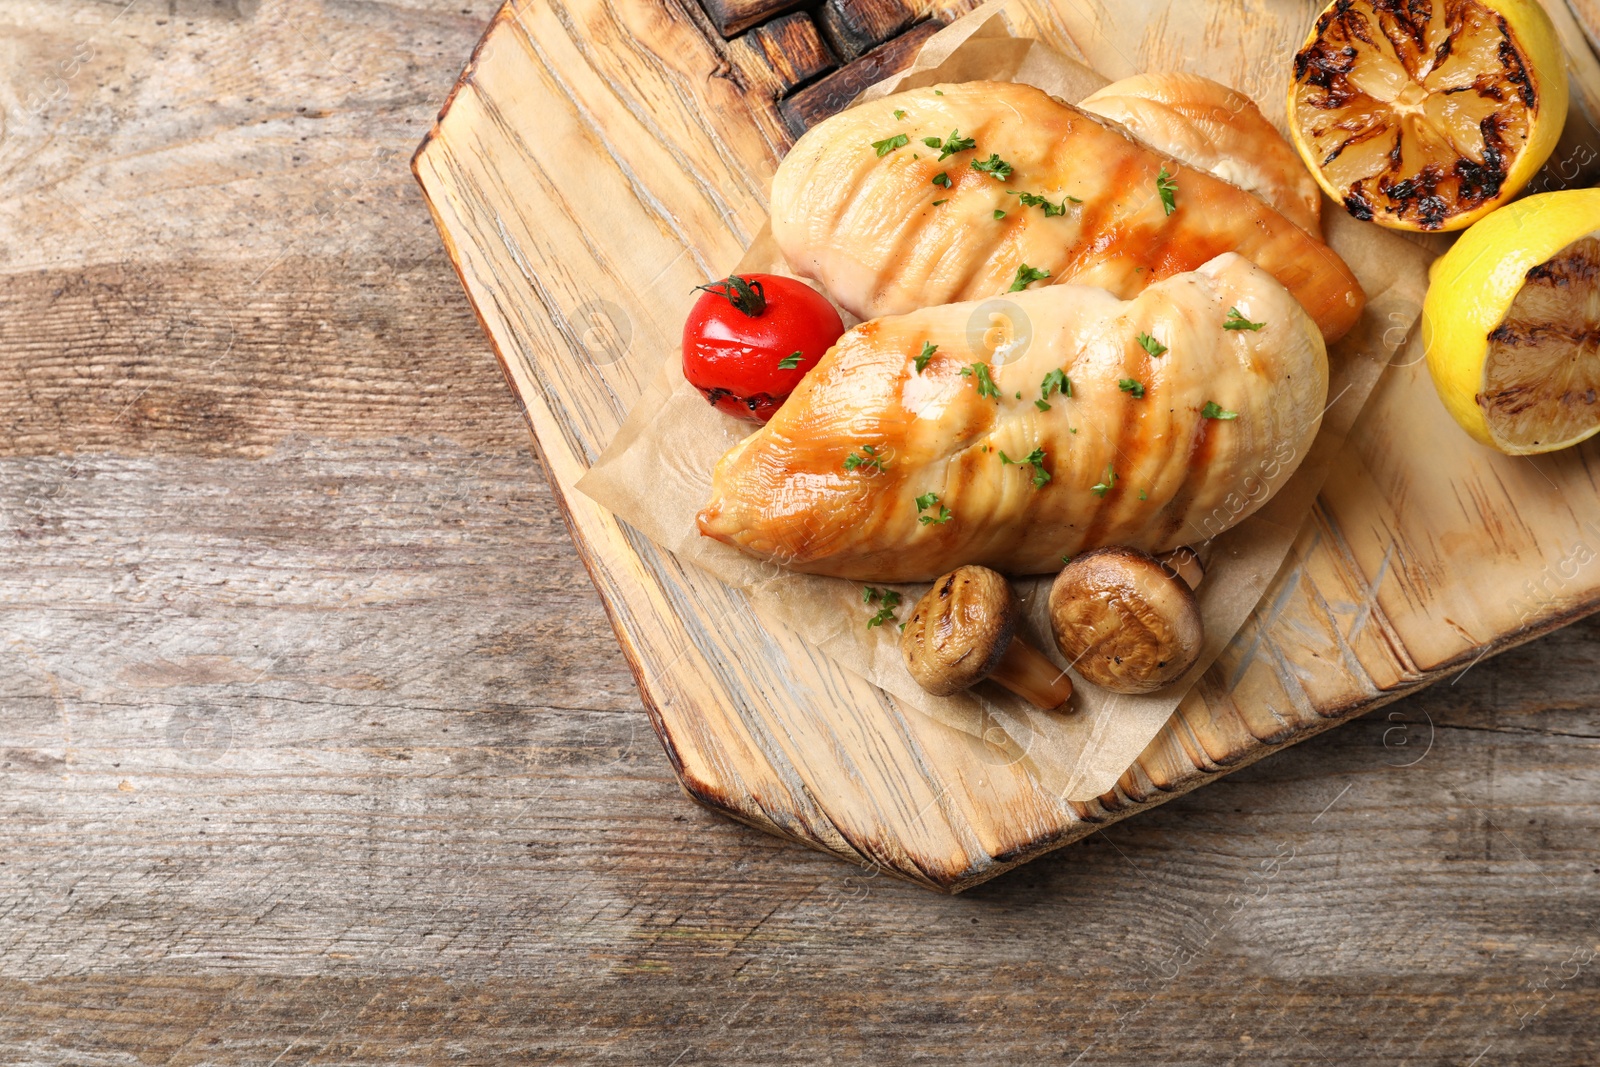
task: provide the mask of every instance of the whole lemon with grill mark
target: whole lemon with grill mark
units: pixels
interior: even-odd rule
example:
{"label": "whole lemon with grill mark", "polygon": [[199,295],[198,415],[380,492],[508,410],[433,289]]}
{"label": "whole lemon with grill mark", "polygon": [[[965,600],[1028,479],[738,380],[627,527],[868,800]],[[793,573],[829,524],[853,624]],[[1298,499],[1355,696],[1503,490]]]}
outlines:
{"label": "whole lemon with grill mark", "polygon": [[1478,441],[1513,455],[1545,453],[1577,444],[1600,431],[1600,188],[1535,194],[1495,212],[1473,226],[1432,266],[1422,325],[1428,365],[1442,402],[1459,424]]}
{"label": "whole lemon with grill mark", "polygon": [[1567,68],[1554,26],[1536,0],[1336,0],[1322,12],[1296,58],[1287,104],[1291,140],[1323,189],[1354,216],[1406,231],[1461,230],[1515,196],[1547,160],[1561,134],[1568,108]]}

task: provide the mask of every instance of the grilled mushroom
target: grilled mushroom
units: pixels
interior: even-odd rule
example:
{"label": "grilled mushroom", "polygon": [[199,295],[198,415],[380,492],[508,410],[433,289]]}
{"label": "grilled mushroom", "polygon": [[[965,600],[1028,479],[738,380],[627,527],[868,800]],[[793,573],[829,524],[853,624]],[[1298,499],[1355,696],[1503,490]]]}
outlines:
{"label": "grilled mushroom", "polygon": [[1202,621],[1191,587],[1154,556],[1134,549],[1110,546],[1075,557],[1056,578],[1050,593],[1049,611],[1058,648],[1084,679],[1115,692],[1135,694],[1155,691],[1183,676],[1198,658],[1203,641]]}
{"label": "grilled mushroom", "polygon": [[943,696],[959,692],[989,677],[1040,708],[1053,709],[1063,705],[1072,695],[1072,680],[1051,661],[1016,635],[1020,611],[1017,599],[1002,575],[981,566],[964,566],[937,579],[930,590],[916,604],[901,636],[901,651],[909,673],[927,692]]}

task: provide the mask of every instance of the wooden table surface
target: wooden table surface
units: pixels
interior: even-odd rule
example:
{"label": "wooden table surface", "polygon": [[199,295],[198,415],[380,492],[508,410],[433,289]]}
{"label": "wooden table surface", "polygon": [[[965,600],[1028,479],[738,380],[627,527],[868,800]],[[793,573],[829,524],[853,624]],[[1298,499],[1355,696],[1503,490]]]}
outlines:
{"label": "wooden table surface", "polygon": [[[494,4],[0,0],[6,63],[0,70],[0,303],[1,448],[0,678],[0,1061],[6,1064],[371,1063],[1220,1063],[1593,1064],[1600,1056],[1600,621],[1582,622],[953,899],[892,881],[718,818],[683,799],[405,163],[491,14]],[[879,19],[851,39],[834,9],[800,11],[831,42],[807,77],[770,85],[774,131],[839,61],[893,44],[914,20]],[[771,2],[730,52],[806,28]]]}

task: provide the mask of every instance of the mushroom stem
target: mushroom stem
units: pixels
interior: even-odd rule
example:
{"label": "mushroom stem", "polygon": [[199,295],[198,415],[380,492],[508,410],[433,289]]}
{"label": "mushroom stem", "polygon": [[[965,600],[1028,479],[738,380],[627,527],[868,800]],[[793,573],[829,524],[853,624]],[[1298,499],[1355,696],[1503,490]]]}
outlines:
{"label": "mushroom stem", "polygon": [[1196,589],[1204,577],[1204,567],[1194,549],[1189,546],[1183,546],[1157,556],[1158,561],[1170,572],[1181,579],[1192,589]]}
{"label": "mushroom stem", "polygon": [[1073,694],[1073,684],[1070,677],[1043,654],[1020,639],[1012,639],[999,664],[988,677],[1044,710],[1053,710],[1065,704]]}

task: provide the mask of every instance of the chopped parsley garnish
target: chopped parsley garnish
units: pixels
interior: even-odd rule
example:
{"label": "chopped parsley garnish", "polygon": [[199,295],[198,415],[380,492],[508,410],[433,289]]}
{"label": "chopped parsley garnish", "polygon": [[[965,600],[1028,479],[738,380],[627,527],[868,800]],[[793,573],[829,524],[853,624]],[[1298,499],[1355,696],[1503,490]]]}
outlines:
{"label": "chopped parsley garnish", "polygon": [[1140,332],[1136,337],[1137,343],[1150,355],[1154,357],[1162,356],[1169,351],[1167,347],[1149,334]]}
{"label": "chopped parsley garnish", "polygon": [[1060,557],[1063,564],[1069,564],[1072,558],[1070,555],[1064,554]]}
{"label": "chopped parsley garnish", "polygon": [[948,201],[948,198],[942,198],[932,202],[930,206],[939,206]]}
{"label": "chopped parsley garnish", "polygon": [[1141,383],[1134,379],[1128,378],[1118,380],[1118,386],[1120,390],[1129,393],[1136,399],[1142,399],[1145,394],[1145,386]]}
{"label": "chopped parsley garnish", "polygon": [[946,188],[951,187],[951,180],[947,172],[940,172],[931,179],[932,184]]}
{"label": "chopped parsley garnish", "polygon": [[1024,290],[1027,285],[1033,282],[1045,279],[1050,277],[1050,272],[1030,266],[1024,263],[1019,266],[1012,284],[1008,291],[1013,292]]}
{"label": "chopped parsley garnish", "polygon": [[935,95],[941,96],[946,95],[940,90],[935,89],[934,92]]}
{"label": "chopped parsley garnish", "polygon": [[1162,167],[1157,178],[1156,184],[1166,216],[1170,216],[1176,210],[1175,197],[1177,186],[1175,178],[1168,173],[1165,167]]}
{"label": "chopped parsley garnish", "polygon": [[1239,413],[1224,409],[1214,401],[1208,401],[1204,406],[1201,413],[1204,418],[1225,421],[1237,419]]}
{"label": "chopped parsley garnish", "polygon": [[954,516],[945,505],[941,504],[936,494],[928,493],[914,498],[919,512],[931,509],[937,505],[938,509],[937,514],[927,515],[919,515],[919,524],[924,525],[938,525],[948,523]]}
{"label": "chopped parsley garnish", "polygon": [[1058,205],[1051,202],[1043,196],[1026,192],[1021,192],[1016,194],[1023,205],[1042,208],[1046,217],[1057,217],[1065,214],[1067,202],[1082,203],[1082,201],[1072,197],[1067,197]]}
{"label": "chopped parsley garnish", "polygon": [[1035,488],[1041,488],[1050,481],[1052,476],[1043,466],[1046,459],[1046,453],[1042,447],[1038,447],[1020,459],[1012,461],[1003,450],[998,454],[1003,465],[1011,465],[1028,466],[1033,469],[1032,481]]}
{"label": "chopped parsley garnish", "polygon": [[977,392],[980,397],[989,397],[998,399],[1000,393],[992,378],[989,366],[985,363],[976,362],[964,368],[960,372],[962,377],[975,377],[977,385]]}
{"label": "chopped parsley garnish", "polygon": [[997,180],[1003,181],[1010,177],[1013,170],[1012,165],[1000,158],[997,154],[992,153],[987,160],[975,160],[972,164],[973,169],[981,172],[988,173]]}
{"label": "chopped parsley garnish", "polygon": [[896,120],[903,120],[906,114],[906,111],[902,109],[896,109],[893,113]]}
{"label": "chopped parsley garnish", "polygon": [[931,359],[938,349],[938,346],[929,342],[925,342],[921,351],[914,359],[914,363],[917,373],[922,373],[926,368]]}
{"label": "chopped parsley garnish", "polygon": [[1138,496],[1138,500],[1144,501],[1148,500],[1147,489],[1140,489]]}
{"label": "chopped parsley garnish", "polygon": [[951,155],[959,152],[975,148],[975,140],[969,137],[965,138],[960,137],[958,130],[953,129],[948,137],[941,141],[937,136],[923,138],[923,143],[929,147],[940,149],[939,161],[942,161]]}
{"label": "chopped parsley garnish", "polygon": [[1001,209],[995,209],[993,212],[993,217],[996,221],[1004,218],[1006,213]]}
{"label": "chopped parsley garnish", "polygon": [[1051,476],[1044,466],[1046,455],[1042,447],[1038,447],[1022,459],[1022,463],[1031,466],[1033,470],[1032,480],[1035,488],[1042,488],[1044,484],[1051,480]]}
{"label": "chopped parsley garnish", "polygon": [[845,470],[854,471],[860,468],[874,468],[881,472],[887,469],[883,456],[878,452],[874,446],[869,445],[861,447],[860,453],[851,453],[844,461],[843,465]]}
{"label": "chopped parsley garnish", "polygon": [[1042,410],[1049,410],[1048,399],[1053,393],[1058,392],[1065,398],[1071,398],[1073,394],[1070,381],[1062,369],[1056,369],[1047,373],[1042,380],[1040,388],[1040,400],[1035,403]]}
{"label": "chopped parsley garnish", "polygon": [[788,356],[784,357],[779,361],[778,366],[781,369],[796,369],[802,358],[802,352],[797,350]]}
{"label": "chopped parsley garnish", "polygon": [[1243,330],[1254,331],[1260,331],[1266,324],[1262,322],[1252,322],[1243,316],[1236,307],[1230,307],[1224,326],[1224,330],[1237,331]]}
{"label": "chopped parsley garnish", "polygon": [[896,609],[900,606],[902,599],[900,592],[888,589],[879,590],[873,587],[864,587],[863,602],[868,604],[879,603],[881,608],[867,622],[866,627],[870,629],[894,620]]}
{"label": "chopped parsley garnish", "polygon": [[1093,486],[1091,491],[1102,497],[1106,495],[1115,484],[1117,477],[1111,465],[1109,463],[1100,483]]}
{"label": "chopped parsley garnish", "polygon": [[897,149],[909,143],[909,138],[907,134],[901,133],[878,141],[872,142],[872,146],[880,158]]}

